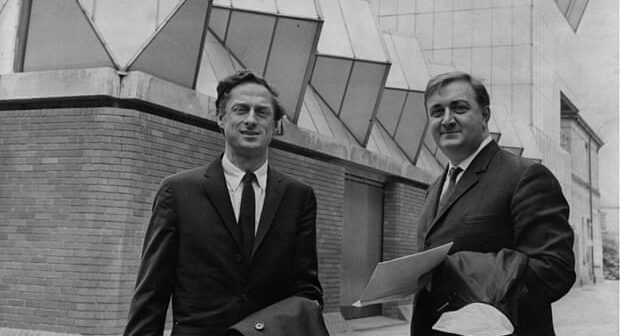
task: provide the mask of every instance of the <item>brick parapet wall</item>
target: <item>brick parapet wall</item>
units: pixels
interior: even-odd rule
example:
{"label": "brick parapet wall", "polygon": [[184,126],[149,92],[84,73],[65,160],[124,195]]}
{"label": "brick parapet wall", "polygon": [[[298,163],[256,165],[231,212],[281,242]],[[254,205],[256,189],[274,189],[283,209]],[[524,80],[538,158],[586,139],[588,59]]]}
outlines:
{"label": "brick parapet wall", "polygon": [[[117,335],[122,331],[135,278],[144,234],[150,213],[152,199],[162,178],[167,175],[204,164],[214,159],[223,149],[223,139],[219,134],[199,127],[137,111],[117,108],[69,108],[13,111],[0,111],[0,223],[0,308],[0,327],[20,329],[35,329],[66,333]],[[273,150],[270,159],[274,166],[301,179],[315,188],[319,209],[317,215],[320,273],[326,296],[326,311],[337,311],[340,273],[340,248],[344,186],[344,169],[336,165],[283,151]]]}
{"label": "brick parapet wall", "polygon": [[[425,189],[419,186],[402,182],[397,180],[391,179],[385,182],[384,197],[384,216],[383,239],[383,260],[388,260],[407,255],[417,252],[417,221],[419,220],[424,204]],[[402,300],[404,301],[394,303],[384,304],[383,309],[384,315],[396,318],[409,318],[409,316],[400,316],[398,309],[398,305],[411,303],[411,300]]]}

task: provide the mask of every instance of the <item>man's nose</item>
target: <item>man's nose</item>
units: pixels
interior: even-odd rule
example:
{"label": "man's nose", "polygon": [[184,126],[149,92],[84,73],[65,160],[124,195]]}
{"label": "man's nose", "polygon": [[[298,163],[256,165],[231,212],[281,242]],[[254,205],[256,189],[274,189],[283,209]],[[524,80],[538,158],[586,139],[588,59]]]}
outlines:
{"label": "man's nose", "polygon": [[250,109],[244,120],[244,123],[249,124],[256,124],[257,120],[256,112],[254,108],[250,108]]}
{"label": "man's nose", "polygon": [[441,121],[442,125],[449,125],[454,123],[454,116],[449,106],[445,106]]}

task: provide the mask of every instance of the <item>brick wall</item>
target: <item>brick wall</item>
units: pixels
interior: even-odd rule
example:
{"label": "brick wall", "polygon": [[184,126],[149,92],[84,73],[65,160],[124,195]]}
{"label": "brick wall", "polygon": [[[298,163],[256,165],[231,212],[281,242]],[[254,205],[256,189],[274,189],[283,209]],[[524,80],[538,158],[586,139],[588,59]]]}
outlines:
{"label": "brick wall", "polygon": [[[393,180],[389,180],[385,182],[384,197],[383,260],[388,260],[417,252],[417,222],[423,210],[425,190],[420,187]],[[400,316],[397,308],[399,304],[409,304],[412,300],[404,300],[400,302],[385,304],[382,311],[384,315],[396,318],[402,318],[405,316]]]}
{"label": "brick wall", "polygon": [[[183,123],[136,111],[114,108],[82,108],[9,111],[0,111],[0,257],[0,327],[44,330],[56,332],[107,335],[120,334],[124,325],[152,200],[163,176],[210,162],[223,148],[222,137],[214,132]],[[342,229],[342,203],[344,188],[344,169],[336,165],[274,149],[270,158],[275,166],[307,182],[315,188],[318,204],[318,236],[321,279],[326,293],[327,312],[337,309],[340,268],[340,240]]]}
{"label": "brick wall", "polygon": [[339,311],[339,301],[341,266],[341,244],[344,219],[344,191],[345,171],[344,167],[279,150],[272,149],[269,156],[270,163],[281,171],[299,179],[313,187],[317,198],[317,239],[319,262],[319,277],[324,290],[325,308],[326,313]]}

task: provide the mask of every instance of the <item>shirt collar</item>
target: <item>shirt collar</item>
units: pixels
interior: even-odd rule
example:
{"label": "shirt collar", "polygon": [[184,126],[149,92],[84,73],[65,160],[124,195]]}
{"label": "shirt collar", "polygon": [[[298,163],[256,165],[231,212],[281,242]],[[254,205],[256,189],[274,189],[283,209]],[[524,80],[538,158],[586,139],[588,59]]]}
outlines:
{"label": "shirt collar", "polygon": [[[225,154],[222,157],[222,166],[228,187],[230,191],[235,191],[241,185],[241,181],[246,172],[240,169],[236,166],[229,160]],[[265,160],[264,164],[262,165],[256,170],[254,172],[258,186],[262,190],[264,190],[266,185],[268,165],[268,160]]]}
{"label": "shirt collar", "polygon": [[492,141],[492,139],[491,135],[488,135],[480,144],[476,151],[465,159],[459,164],[455,166],[451,163],[449,163],[449,169],[457,166],[463,169],[463,171],[467,170],[467,169],[473,161],[478,154],[482,151],[482,149]]}

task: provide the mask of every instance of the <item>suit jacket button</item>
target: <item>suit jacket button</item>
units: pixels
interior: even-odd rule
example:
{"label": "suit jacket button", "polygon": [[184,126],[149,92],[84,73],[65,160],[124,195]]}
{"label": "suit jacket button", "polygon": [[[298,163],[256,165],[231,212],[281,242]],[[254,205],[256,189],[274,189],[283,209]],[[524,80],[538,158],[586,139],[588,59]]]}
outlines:
{"label": "suit jacket button", "polygon": [[241,254],[235,254],[234,256],[234,260],[238,263],[240,263],[242,261],[242,257]]}
{"label": "suit jacket button", "polygon": [[264,330],[265,326],[263,321],[256,321],[254,325],[254,327],[257,331],[261,331]]}
{"label": "suit jacket button", "polygon": [[247,302],[248,300],[247,296],[246,294],[242,294],[241,296],[241,300],[244,302]]}

